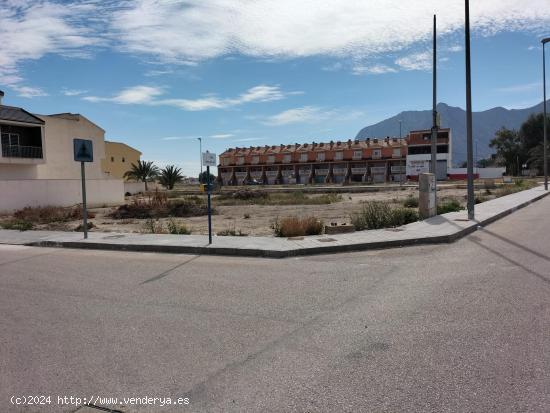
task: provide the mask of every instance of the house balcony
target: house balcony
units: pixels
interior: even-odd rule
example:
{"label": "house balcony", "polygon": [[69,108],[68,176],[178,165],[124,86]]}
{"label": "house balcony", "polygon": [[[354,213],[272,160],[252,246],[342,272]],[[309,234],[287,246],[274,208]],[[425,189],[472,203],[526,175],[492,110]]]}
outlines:
{"label": "house balcony", "polygon": [[281,172],[283,177],[287,177],[295,175],[294,174],[294,170],[282,170]]}
{"label": "house balcony", "polygon": [[33,164],[44,163],[43,152],[43,148],[40,146],[4,145],[3,143],[0,160],[0,163],[21,164]]}
{"label": "house balcony", "polygon": [[367,173],[367,168],[365,167],[355,167],[351,168],[351,173],[354,175],[363,175]]}
{"label": "house balcony", "polygon": [[347,168],[333,168],[333,174],[336,175],[346,175],[347,173]]}
{"label": "house balcony", "polygon": [[276,178],[278,175],[278,171],[267,171],[265,172],[267,177],[270,178]]}
{"label": "house balcony", "polygon": [[407,168],[403,165],[401,166],[391,166],[391,173],[399,174],[400,173],[405,173],[406,169]]}
{"label": "house balcony", "polygon": [[386,167],[371,167],[371,172],[373,175],[376,174],[386,174]]}
{"label": "house balcony", "polygon": [[246,177],[248,173],[246,172],[235,172],[235,177],[238,179],[242,179],[246,178]]}
{"label": "house balcony", "polygon": [[261,171],[250,171],[250,174],[251,178],[256,179],[260,179],[262,176],[263,172]]}
{"label": "house balcony", "polygon": [[318,175],[327,175],[329,174],[329,170],[328,168],[325,168],[321,169],[315,169],[315,174]]}

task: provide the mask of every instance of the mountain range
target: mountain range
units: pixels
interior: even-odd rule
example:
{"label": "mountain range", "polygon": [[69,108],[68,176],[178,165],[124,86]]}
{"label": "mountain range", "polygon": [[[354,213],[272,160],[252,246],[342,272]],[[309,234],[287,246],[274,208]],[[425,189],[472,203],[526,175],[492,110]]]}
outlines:
{"label": "mountain range", "polygon": [[[506,109],[502,107],[497,107],[484,111],[473,113],[473,132],[474,144],[477,148],[477,157],[473,155],[478,159],[486,158],[495,151],[488,147],[490,140],[495,136],[495,132],[502,127],[513,129],[519,129],[524,121],[533,113],[541,113],[543,109],[543,102],[537,105],[526,109]],[[400,130],[399,121],[402,121],[402,131],[404,136],[412,130],[430,129],[432,124],[432,110],[422,111],[404,111],[397,115],[362,129],[358,133],[356,139],[363,139],[371,137],[399,136]],[[444,103],[438,103],[437,108],[441,118],[441,128],[451,128],[453,141],[452,146],[453,164],[457,165],[466,160],[466,112],[462,108],[450,106]]]}

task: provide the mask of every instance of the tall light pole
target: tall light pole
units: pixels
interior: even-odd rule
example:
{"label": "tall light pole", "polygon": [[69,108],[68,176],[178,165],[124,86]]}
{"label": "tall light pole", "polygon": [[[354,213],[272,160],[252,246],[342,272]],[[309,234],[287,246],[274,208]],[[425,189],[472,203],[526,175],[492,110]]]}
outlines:
{"label": "tall light pole", "polygon": [[474,188],[473,169],[473,148],[472,137],[473,133],[472,116],[471,78],[471,56],[470,33],[470,17],[469,0],[465,0],[465,43],[466,79],[466,86],[467,136],[467,202],[468,220],[474,220],[475,216]]}
{"label": "tall light pole", "polygon": [[200,137],[198,137],[199,144],[200,156],[200,171],[201,175],[199,176],[202,176],[203,170],[202,153],[202,138]]}
{"label": "tall light pole", "polygon": [[437,139],[438,135],[437,114],[437,18],[434,14],[433,23],[433,107],[432,114],[433,120],[432,124],[431,149],[431,171],[435,176],[437,182]]}
{"label": "tall light pole", "polygon": [[403,156],[404,158],[403,150],[402,129],[402,120],[399,120],[399,136],[400,154],[401,158],[400,163],[400,185],[402,185],[404,180],[404,178],[406,175],[406,171],[403,171]]}
{"label": "tall light pole", "polygon": [[543,56],[543,90],[544,88],[543,97],[543,103],[544,119],[543,124],[544,129],[543,150],[543,160],[544,180],[544,184],[545,190],[548,190],[548,170],[547,147],[547,136],[548,130],[547,123],[547,110],[546,87],[546,66],[545,47],[546,43],[550,42],[550,37],[542,40]]}

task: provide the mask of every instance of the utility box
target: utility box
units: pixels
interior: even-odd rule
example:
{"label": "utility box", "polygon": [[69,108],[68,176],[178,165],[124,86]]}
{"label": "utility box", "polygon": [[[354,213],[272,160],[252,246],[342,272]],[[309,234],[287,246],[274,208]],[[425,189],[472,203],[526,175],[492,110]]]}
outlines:
{"label": "utility box", "polygon": [[422,219],[430,218],[437,215],[436,188],[436,178],[434,174],[430,173],[421,173],[419,176],[419,214]]}

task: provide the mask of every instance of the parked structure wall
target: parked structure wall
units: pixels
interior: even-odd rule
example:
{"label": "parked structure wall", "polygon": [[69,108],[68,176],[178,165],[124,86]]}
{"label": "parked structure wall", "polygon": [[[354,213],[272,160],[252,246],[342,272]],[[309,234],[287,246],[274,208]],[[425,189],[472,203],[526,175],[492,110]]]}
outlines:
{"label": "parked structure wall", "polygon": [[102,170],[107,176],[118,179],[125,179],[124,174],[131,169],[131,164],[137,164],[141,156],[141,152],[121,142],[115,142],[105,141],[105,156],[101,162]]}

